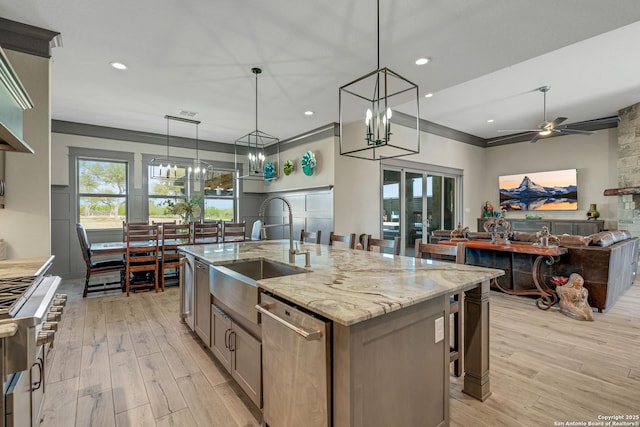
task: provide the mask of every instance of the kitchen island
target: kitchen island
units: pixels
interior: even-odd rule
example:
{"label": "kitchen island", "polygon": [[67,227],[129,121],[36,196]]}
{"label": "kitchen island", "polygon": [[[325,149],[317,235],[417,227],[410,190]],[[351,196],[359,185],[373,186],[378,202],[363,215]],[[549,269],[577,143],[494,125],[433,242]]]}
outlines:
{"label": "kitchen island", "polygon": [[[326,416],[332,416],[333,426],[417,425],[448,425],[449,391],[449,295],[465,290],[465,365],[464,392],[482,401],[490,395],[489,364],[489,280],[504,274],[501,270],[387,255],[357,250],[340,249],[321,245],[303,245],[302,249],[311,251],[311,267],[303,268],[303,258],[298,258],[297,273],[256,280],[257,305],[263,293],[268,294],[265,298],[274,298],[325,320],[330,324],[328,399],[329,405]],[[225,293],[215,273],[260,259],[287,266],[289,258],[289,241],[261,241],[230,244],[195,245],[181,247],[182,253],[211,267],[209,300],[196,288],[195,318],[207,311],[202,302],[213,304],[209,342],[205,341],[216,355],[216,316],[228,309],[230,318],[243,311],[241,306],[228,304],[217,296]],[[264,343],[260,317],[248,311],[242,318],[255,317],[257,328],[245,320],[239,320],[238,329],[245,329],[254,337]],[[268,396],[265,385],[265,414],[271,397],[277,406],[290,394],[290,390],[280,390],[277,396]],[[304,387],[318,388],[311,382],[296,382],[291,385],[296,395]],[[230,329],[225,329],[224,334],[225,347],[235,349],[236,339],[230,339]],[[307,426],[317,414],[320,419],[322,414],[307,413]],[[239,383],[247,382],[247,374],[239,375]],[[259,385],[248,385],[250,390],[260,389]],[[261,407],[262,399],[253,400]]]}

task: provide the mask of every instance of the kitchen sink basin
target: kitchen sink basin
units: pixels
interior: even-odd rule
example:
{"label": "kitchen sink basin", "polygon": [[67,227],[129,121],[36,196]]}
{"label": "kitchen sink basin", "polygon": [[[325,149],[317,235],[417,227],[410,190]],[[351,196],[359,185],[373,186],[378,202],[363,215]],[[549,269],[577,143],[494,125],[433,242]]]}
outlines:
{"label": "kitchen sink basin", "polygon": [[258,325],[258,313],[254,306],[259,303],[258,289],[256,283],[259,280],[299,274],[307,272],[304,268],[275,262],[262,258],[236,262],[220,265],[211,265],[210,270],[210,291],[214,298],[214,304],[231,311],[233,315],[240,316],[254,324]]}
{"label": "kitchen sink basin", "polygon": [[299,267],[274,262],[263,258],[258,259],[238,262],[224,265],[225,268],[255,281],[260,280],[303,273],[307,271]]}

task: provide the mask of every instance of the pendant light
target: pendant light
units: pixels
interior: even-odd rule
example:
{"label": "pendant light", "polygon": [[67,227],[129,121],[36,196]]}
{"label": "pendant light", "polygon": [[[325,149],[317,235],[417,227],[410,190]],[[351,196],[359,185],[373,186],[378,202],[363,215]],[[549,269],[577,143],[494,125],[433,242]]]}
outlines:
{"label": "pendant light", "polygon": [[[419,95],[418,86],[386,67],[380,68],[380,0],[377,0],[377,69],[339,88],[340,154],[342,155],[370,160],[378,160],[386,158],[392,158],[419,153],[420,147],[419,122]],[[402,132],[395,132],[395,127],[402,123]]]}
{"label": "pendant light", "polygon": [[[199,181],[206,180],[207,176],[213,174],[213,166],[199,159],[199,144],[198,129],[200,121],[169,115],[164,116],[167,122],[167,134],[166,155],[153,158],[148,164],[151,166],[150,179],[156,179],[178,181],[184,181],[185,179],[193,181]],[[195,125],[195,159],[190,159],[170,156],[170,142],[171,138],[170,129],[170,123],[173,122],[182,122]]]}
{"label": "pendant light", "polygon": [[[279,148],[279,139],[273,136],[258,130],[258,76],[262,73],[262,69],[255,67],[250,70],[255,76],[255,130],[237,139],[234,145],[236,170],[238,174],[238,179],[247,179],[262,180],[269,182],[278,178],[279,162],[280,153]],[[266,156],[272,154],[276,156],[273,161],[269,161]]]}

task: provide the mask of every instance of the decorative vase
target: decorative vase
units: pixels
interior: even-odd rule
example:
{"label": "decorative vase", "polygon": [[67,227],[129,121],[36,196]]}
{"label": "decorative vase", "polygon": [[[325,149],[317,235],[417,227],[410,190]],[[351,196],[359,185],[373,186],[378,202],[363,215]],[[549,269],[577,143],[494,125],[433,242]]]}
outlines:
{"label": "decorative vase", "polygon": [[595,203],[591,203],[593,204],[590,204],[590,207],[586,214],[588,219],[595,219],[599,218],[600,214],[597,209],[597,207]]}

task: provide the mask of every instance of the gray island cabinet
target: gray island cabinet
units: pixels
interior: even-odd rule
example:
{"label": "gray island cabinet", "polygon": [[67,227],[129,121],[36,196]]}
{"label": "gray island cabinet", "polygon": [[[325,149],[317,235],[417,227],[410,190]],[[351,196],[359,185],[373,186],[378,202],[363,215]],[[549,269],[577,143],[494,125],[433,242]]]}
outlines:
{"label": "gray island cabinet", "polygon": [[300,257],[297,265],[289,264],[289,241],[256,241],[239,243],[183,246],[181,251],[210,266],[210,297],[203,302],[195,302],[196,312],[208,310],[212,327],[209,345],[215,355],[226,365],[234,365],[231,360],[241,344],[246,348],[239,360],[240,373],[233,376],[258,407],[263,408],[264,421],[271,427],[300,425],[365,426],[445,426],[449,424],[449,295],[465,290],[464,369],[464,392],[483,402],[490,394],[489,367],[489,281],[504,274],[500,270],[315,245],[303,245],[302,249],[311,251],[311,267],[305,268]]}

